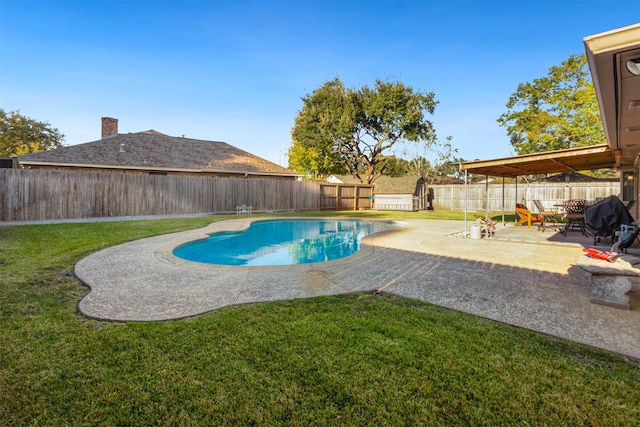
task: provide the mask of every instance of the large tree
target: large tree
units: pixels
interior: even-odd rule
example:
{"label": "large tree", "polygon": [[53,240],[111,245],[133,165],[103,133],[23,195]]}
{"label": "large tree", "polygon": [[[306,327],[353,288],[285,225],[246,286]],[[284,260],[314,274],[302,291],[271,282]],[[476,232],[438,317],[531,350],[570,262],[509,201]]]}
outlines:
{"label": "large tree", "polygon": [[0,157],[18,156],[31,153],[38,152],[61,147],[65,136],[46,122],[41,122],[21,115],[18,110],[7,113],[2,109],[0,109]]}
{"label": "large tree", "polygon": [[296,118],[292,134],[293,144],[289,152],[289,167],[315,179],[322,179],[332,173],[344,172],[353,175],[358,181],[369,184],[386,172],[386,164],[391,158],[390,149],[398,142],[422,143],[428,146],[437,138],[432,123],[426,119],[426,114],[433,114],[437,102],[433,93],[423,93],[401,83],[377,80],[374,87],[365,86],[354,89],[345,88],[342,82],[337,78],[327,82],[303,99],[303,107]]}
{"label": "large tree", "polygon": [[508,110],[497,119],[501,126],[506,127],[511,143],[518,154],[526,154],[606,143],[595,92],[587,67],[586,55],[571,56],[559,66],[550,67],[547,77],[536,79],[532,82],[519,84],[516,92],[512,94],[506,106]]}

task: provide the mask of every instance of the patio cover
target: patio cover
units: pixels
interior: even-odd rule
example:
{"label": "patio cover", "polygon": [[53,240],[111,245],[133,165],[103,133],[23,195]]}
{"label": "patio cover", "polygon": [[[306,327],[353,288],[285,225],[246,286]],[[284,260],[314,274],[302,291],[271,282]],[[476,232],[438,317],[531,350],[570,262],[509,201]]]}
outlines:
{"label": "patio cover", "polygon": [[613,150],[606,144],[531,154],[488,160],[463,162],[459,164],[459,170],[466,173],[471,173],[502,177],[515,177],[525,175],[566,172],[573,172],[581,170],[588,170],[613,167],[619,165],[619,150]]}

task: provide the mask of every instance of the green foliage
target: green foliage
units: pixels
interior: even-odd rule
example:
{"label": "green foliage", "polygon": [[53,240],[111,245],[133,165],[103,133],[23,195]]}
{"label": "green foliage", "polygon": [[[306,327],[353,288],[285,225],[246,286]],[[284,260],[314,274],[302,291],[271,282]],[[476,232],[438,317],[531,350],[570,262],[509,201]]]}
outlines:
{"label": "green foliage", "polygon": [[18,111],[13,111],[8,114],[2,109],[0,109],[0,157],[5,157],[18,156],[47,150],[62,147],[64,136],[56,128],[52,128],[48,122],[40,122],[30,118],[20,115]]}
{"label": "green foliage", "polygon": [[593,145],[606,143],[595,92],[587,67],[586,56],[582,55],[573,55],[559,66],[553,66],[546,77],[536,79],[531,83],[521,83],[506,105],[508,109],[497,121],[501,126],[506,127],[511,143],[518,154],[526,154]]}
{"label": "green foliage", "polygon": [[459,151],[452,146],[452,137],[449,135],[444,143],[435,142],[436,150],[435,148],[436,160],[432,163],[420,155],[415,157],[409,162],[409,173],[424,179],[426,182],[431,183],[437,182],[438,177],[449,177],[462,178],[461,174],[459,170],[458,163],[466,161],[454,155]]}
{"label": "green foliage", "polygon": [[[133,239],[201,226],[223,217],[48,225],[0,228],[0,343],[0,425],[359,425],[638,425],[640,368],[619,356],[411,299],[357,294],[242,305],[178,321],[117,323],[88,320],[77,313],[78,300],[89,291],[70,274],[76,261],[101,248]],[[397,214],[423,219],[427,212],[384,213],[385,217]],[[329,215],[318,211],[301,215]],[[352,211],[337,214],[358,215]]]}
{"label": "green foliage", "polygon": [[411,175],[428,180],[428,177],[433,175],[435,168],[430,161],[422,156],[418,156],[413,158],[409,162],[409,169],[408,173]]}
{"label": "green foliage", "polygon": [[613,168],[607,168],[603,169],[598,169],[587,171],[582,172],[587,175],[592,176],[596,178],[609,179],[618,178],[618,172]]}
{"label": "green foliage", "polygon": [[295,126],[292,132],[293,145],[289,150],[289,168],[306,174],[309,179],[322,180],[331,174],[337,174],[343,172],[339,154],[332,149],[332,135],[344,133],[344,127],[350,127],[347,121],[342,121],[343,111],[346,107],[343,102],[346,97],[346,91],[340,80],[336,79],[326,83],[312,94],[303,97],[304,107],[295,120]]}
{"label": "green foliage", "polygon": [[302,99],[304,106],[296,118],[292,134],[293,145],[289,151],[289,167],[314,179],[323,179],[331,173],[347,172],[363,183],[372,183],[387,170],[390,157],[386,152],[398,142],[423,143],[428,146],[436,139],[432,123],[425,118],[426,113],[433,114],[437,102],[433,93],[418,92],[401,83],[377,80],[374,88],[364,86],[358,89],[347,89],[337,77],[326,83]]}
{"label": "green foliage", "polygon": [[382,169],[384,166],[386,176],[395,177],[401,177],[406,175],[410,170],[410,162],[402,158],[393,155],[388,157],[383,165],[378,165],[379,167],[375,170]]}

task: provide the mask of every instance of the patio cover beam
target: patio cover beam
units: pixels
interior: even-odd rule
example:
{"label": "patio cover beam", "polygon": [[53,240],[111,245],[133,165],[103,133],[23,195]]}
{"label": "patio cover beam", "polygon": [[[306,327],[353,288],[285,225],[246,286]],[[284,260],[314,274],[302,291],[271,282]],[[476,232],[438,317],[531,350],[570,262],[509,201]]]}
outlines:
{"label": "patio cover beam", "polygon": [[580,170],[589,170],[619,166],[619,150],[611,150],[607,144],[561,150],[489,160],[464,162],[459,164],[459,171],[464,172],[503,177],[513,177],[528,175],[549,173],[572,172]]}

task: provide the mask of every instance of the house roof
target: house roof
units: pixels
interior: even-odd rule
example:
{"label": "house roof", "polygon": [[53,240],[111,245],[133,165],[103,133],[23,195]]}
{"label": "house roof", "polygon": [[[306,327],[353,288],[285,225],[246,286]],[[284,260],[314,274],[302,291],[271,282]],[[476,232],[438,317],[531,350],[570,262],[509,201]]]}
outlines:
{"label": "house roof", "polygon": [[596,93],[603,125],[607,140],[610,147],[615,150],[620,150],[621,166],[633,166],[638,153],[638,143],[640,139],[640,75],[631,72],[628,65],[635,64],[636,68],[640,62],[640,22],[636,24],[589,36],[583,39],[590,70]]}
{"label": "house roof", "polygon": [[[418,178],[414,176],[392,177],[382,175],[377,178],[372,185],[373,185],[377,194],[413,194],[416,188],[416,185]],[[345,184],[362,184],[351,175],[345,174],[341,174],[339,175],[332,175],[329,181],[334,183],[337,182]]]}
{"label": "house roof", "polygon": [[618,182],[620,177],[606,178],[599,178],[583,174],[576,172],[565,172],[561,173],[552,175],[538,179],[536,182]]}
{"label": "house roof", "polygon": [[[376,194],[415,194],[417,184],[420,178],[415,176],[390,177],[385,175],[382,175],[375,180],[373,184]],[[360,184],[352,175],[333,175],[329,182],[338,182],[346,184]],[[456,178],[448,177],[437,177],[437,184],[459,184],[464,182]]]}
{"label": "house roof", "polygon": [[153,130],[141,132],[111,135],[95,141],[17,157],[18,162],[23,165],[44,166],[58,166],[159,171],[168,171],[286,176],[299,176],[295,172],[223,142],[169,136]]}

